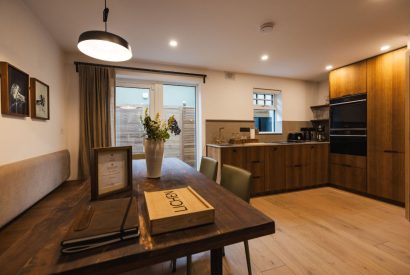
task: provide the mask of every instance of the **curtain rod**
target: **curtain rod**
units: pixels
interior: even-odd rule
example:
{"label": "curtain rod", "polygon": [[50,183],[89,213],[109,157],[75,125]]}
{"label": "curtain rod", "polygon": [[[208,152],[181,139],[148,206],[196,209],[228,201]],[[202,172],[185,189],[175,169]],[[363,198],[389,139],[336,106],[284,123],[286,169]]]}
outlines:
{"label": "curtain rod", "polygon": [[110,65],[91,63],[75,61],[74,63],[76,67],[76,72],[78,72],[78,65],[89,65],[103,67],[118,69],[129,70],[147,72],[162,74],[166,74],[181,75],[195,77],[201,77],[203,80],[203,84],[204,82],[205,84],[207,75],[205,74],[200,74],[184,72],[173,71],[163,70],[151,69],[134,67],[118,66],[114,65]]}

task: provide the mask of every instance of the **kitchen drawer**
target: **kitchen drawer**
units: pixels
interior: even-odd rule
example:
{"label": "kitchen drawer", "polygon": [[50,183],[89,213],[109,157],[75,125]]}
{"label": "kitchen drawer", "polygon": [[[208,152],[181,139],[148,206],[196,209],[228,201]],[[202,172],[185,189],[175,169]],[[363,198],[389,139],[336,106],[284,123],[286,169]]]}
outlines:
{"label": "kitchen drawer", "polygon": [[357,167],[352,166],[348,164],[337,164],[331,163],[330,168],[330,182],[333,184],[358,191],[365,192],[367,191],[366,170],[365,168]]}

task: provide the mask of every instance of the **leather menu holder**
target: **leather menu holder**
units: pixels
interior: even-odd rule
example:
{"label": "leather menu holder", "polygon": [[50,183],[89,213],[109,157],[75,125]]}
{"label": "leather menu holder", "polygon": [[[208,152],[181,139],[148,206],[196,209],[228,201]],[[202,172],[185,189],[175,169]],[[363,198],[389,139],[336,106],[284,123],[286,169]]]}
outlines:
{"label": "leather menu holder", "polygon": [[125,240],[139,237],[137,202],[135,197],[130,198],[116,199],[111,200],[95,201],[91,203],[85,208],[71,227],[66,237],[61,243],[61,252],[67,254],[79,252]]}

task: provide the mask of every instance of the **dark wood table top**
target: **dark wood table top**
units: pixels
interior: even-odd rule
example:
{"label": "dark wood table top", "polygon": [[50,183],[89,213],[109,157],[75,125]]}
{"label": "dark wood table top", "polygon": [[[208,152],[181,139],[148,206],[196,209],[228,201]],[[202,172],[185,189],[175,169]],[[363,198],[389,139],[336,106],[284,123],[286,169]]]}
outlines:
{"label": "dark wood table top", "polygon": [[[2,274],[31,273],[41,274],[50,273],[73,273],[82,272],[104,274],[109,274],[131,270],[136,268],[216,248],[273,233],[275,229],[274,222],[269,218],[178,159],[166,158],[163,164],[161,179],[145,179],[146,171],[144,160],[133,160],[133,178],[134,192],[138,200],[140,229],[141,233],[140,238],[119,243],[73,255],[61,255],[60,250],[60,242],[64,237],[70,225],[90,199],[89,183],[68,183],[64,184],[4,228],[0,230],[0,269]],[[143,192],[160,190],[186,186],[190,186],[209,202],[215,209],[215,223],[153,236],[149,234],[147,212]]]}

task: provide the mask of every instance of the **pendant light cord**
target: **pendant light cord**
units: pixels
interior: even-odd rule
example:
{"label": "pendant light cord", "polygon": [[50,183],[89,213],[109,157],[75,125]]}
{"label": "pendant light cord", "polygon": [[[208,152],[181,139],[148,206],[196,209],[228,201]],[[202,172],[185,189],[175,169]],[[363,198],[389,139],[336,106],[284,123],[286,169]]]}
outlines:
{"label": "pendant light cord", "polygon": [[105,32],[107,32],[107,25],[108,17],[109,9],[107,7],[107,2],[108,1],[104,0],[105,4],[105,7],[103,11],[103,20],[105,24]]}

